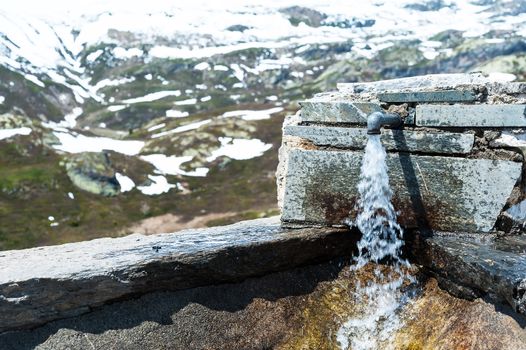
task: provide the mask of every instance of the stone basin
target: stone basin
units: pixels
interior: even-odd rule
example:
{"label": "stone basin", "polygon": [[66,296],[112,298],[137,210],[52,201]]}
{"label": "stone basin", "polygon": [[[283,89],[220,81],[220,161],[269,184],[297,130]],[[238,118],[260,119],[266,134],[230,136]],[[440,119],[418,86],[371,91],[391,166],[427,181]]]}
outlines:
{"label": "stone basin", "polygon": [[[353,302],[352,296],[358,281],[364,282],[371,278],[371,265],[358,273],[350,272],[347,259],[337,259],[332,262],[295,268],[258,277],[253,277],[240,282],[200,287],[177,291],[158,291],[130,300],[120,301],[95,309],[89,313],[63,320],[54,321],[34,329],[0,334],[0,349],[8,350],[37,349],[41,350],[74,349],[176,349],[261,350],[268,349],[285,350],[298,349],[335,350],[339,348],[335,335],[344,321],[361,314],[360,305]],[[400,315],[406,325],[391,337],[395,349],[449,350],[454,349],[485,350],[526,350],[525,320],[512,315],[504,308],[498,308],[482,299],[471,301],[455,297],[440,289],[436,280],[415,272],[420,278],[419,292],[403,309]]]}
{"label": "stone basin", "polygon": [[[36,349],[151,348],[170,349],[339,349],[336,333],[345,321],[363,314],[361,306],[353,298],[357,286],[373,278],[373,265],[356,272],[348,268],[359,233],[347,229],[325,228],[285,229],[280,227],[278,217],[244,222],[228,226],[149,236],[137,235],[0,253],[2,284],[0,350]],[[391,337],[396,349],[526,349],[523,284],[526,279],[525,258],[526,241],[520,236],[497,239],[493,236],[438,234],[425,238],[417,232],[408,232],[406,251],[414,262],[412,270],[418,281],[415,294],[399,313],[405,325]]]}

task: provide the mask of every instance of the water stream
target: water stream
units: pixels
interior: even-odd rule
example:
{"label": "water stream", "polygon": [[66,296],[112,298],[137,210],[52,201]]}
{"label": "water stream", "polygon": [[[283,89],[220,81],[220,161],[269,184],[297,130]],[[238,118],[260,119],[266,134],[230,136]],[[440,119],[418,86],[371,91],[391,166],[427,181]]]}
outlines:
{"label": "water stream", "polygon": [[357,285],[353,297],[354,301],[359,307],[359,315],[345,322],[337,333],[337,340],[340,345],[341,349],[363,350],[376,349],[389,349],[394,348],[392,336],[403,326],[399,316],[400,309],[409,299],[411,295],[411,288],[403,288],[414,283],[414,278],[406,271],[410,266],[409,262],[401,257],[401,249],[403,245],[403,231],[397,222],[397,214],[391,202],[392,192],[389,183],[386,160],[386,152],[380,141],[380,135],[370,135],[362,162],[360,180],[358,186],[359,199],[356,218],[348,224],[359,228],[363,235],[358,244],[359,253],[354,259],[351,269],[358,271],[367,265],[374,264],[372,277],[362,285]]}

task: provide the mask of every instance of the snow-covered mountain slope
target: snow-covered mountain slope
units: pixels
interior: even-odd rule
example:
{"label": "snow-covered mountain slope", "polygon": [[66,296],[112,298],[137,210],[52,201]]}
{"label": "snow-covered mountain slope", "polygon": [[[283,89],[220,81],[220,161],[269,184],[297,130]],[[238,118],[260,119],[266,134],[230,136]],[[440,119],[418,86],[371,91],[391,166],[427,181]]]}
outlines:
{"label": "snow-covered mountain slope", "polygon": [[[413,3],[407,0],[387,1],[302,1],[299,8],[297,1],[241,1],[213,2],[200,0],[189,2],[171,1],[108,1],[96,0],[79,2],[72,6],[71,2],[59,0],[44,3],[33,0],[23,0],[3,4],[0,14],[0,53],[0,64],[23,75],[29,80],[44,88],[47,79],[72,89],[79,104],[89,97],[101,103],[105,98],[98,93],[97,78],[93,76],[87,66],[97,60],[103,52],[99,50],[83,55],[90,48],[105,44],[112,44],[111,56],[118,60],[139,59],[146,63],[157,58],[205,59],[209,57],[252,48],[274,49],[295,46],[306,51],[308,45],[352,41],[353,45],[350,51],[371,58],[380,50],[396,44],[399,40],[419,40],[418,48],[427,59],[433,59],[440,53],[449,53],[432,36],[445,30],[462,30],[464,38],[477,37],[492,31],[508,31],[522,36],[526,29],[526,13],[521,13],[516,1],[503,1],[499,7],[492,1],[472,1],[460,0],[447,2],[435,0],[424,4]],[[286,64],[289,60],[279,57],[276,61],[239,69],[238,74],[247,74]]]}
{"label": "snow-covered mountain slope", "polygon": [[[467,0],[325,1],[315,0],[295,1],[291,0],[165,1],[86,0],[73,4],[64,0],[22,0],[3,3],[0,9],[0,130],[0,168],[11,169],[0,174],[0,221],[14,223],[0,230],[0,247],[37,244],[42,234],[51,230],[74,239],[106,234],[141,219],[170,212],[187,219],[211,213],[259,215],[274,207],[274,171],[282,118],[295,112],[298,100],[335,87],[336,82],[380,79],[431,73],[483,70],[501,79],[526,79],[526,1]],[[31,231],[40,233],[15,242],[13,236]],[[13,219],[22,207],[27,211],[22,219]],[[114,223],[105,219],[109,210]]]}

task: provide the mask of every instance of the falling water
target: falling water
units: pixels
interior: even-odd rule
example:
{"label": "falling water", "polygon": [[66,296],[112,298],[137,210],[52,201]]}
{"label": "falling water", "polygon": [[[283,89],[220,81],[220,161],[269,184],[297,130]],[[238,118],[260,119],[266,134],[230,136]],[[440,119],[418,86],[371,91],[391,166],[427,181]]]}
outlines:
{"label": "falling water", "polygon": [[[398,313],[402,305],[408,300],[410,292],[402,285],[414,282],[414,278],[405,271],[409,266],[409,262],[401,257],[401,249],[403,245],[403,232],[397,221],[397,214],[391,202],[392,195],[387,172],[386,153],[381,143],[379,135],[370,135],[362,162],[360,180],[358,187],[358,191],[360,198],[357,205],[358,215],[349,225],[358,227],[363,235],[358,244],[359,252],[351,269],[358,271],[368,264],[375,264],[373,276],[365,285],[357,285],[354,297],[355,304],[360,307],[360,316],[346,321],[338,332],[337,339],[342,349],[362,350],[375,349],[393,349],[392,336],[402,325]],[[378,263],[388,263],[390,268]]]}

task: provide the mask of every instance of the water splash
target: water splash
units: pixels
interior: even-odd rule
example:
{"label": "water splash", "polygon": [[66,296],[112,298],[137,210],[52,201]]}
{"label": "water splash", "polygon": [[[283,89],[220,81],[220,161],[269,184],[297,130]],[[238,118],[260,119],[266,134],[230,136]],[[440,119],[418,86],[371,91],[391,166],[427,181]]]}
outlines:
{"label": "water splash", "polygon": [[[397,222],[397,214],[391,202],[392,196],[392,191],[389,185],[385,150],[381,143],[379,135],[370,135],[362,162],[360,180],[358,186],[359,200],[357,204],[358,213],[355,220],[348,222],[349,225],[358,227],[363,235],[358,244],[359,252],[351,269],[357,271],[372,263],[375,264],[373,276],[364,286],[357,284],[354,296],[355,305],[359,306],[360,316],[349,320],[342,325],[337,334],[337,340],[342,349],[362,350],[377,349],[393,349],[392,337],[402,325],[399,315],[400,308],[410,299],[411,291],[403,286],[414,282],[414,278],[406,271],[410,266],[408,261],[402,258],[401,251],[403,244],[403,231]],[[378,265],[385,262],[391,266]]]}

